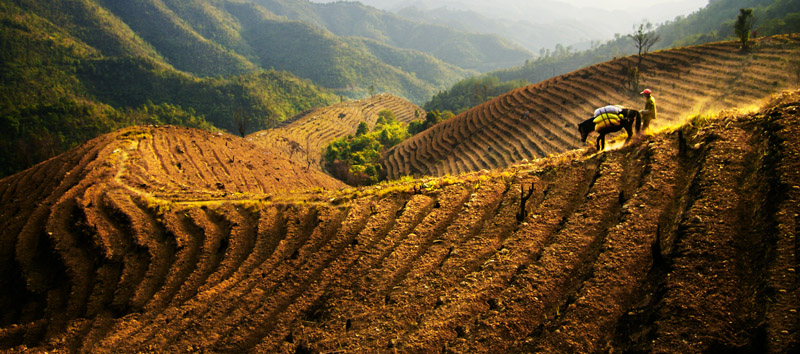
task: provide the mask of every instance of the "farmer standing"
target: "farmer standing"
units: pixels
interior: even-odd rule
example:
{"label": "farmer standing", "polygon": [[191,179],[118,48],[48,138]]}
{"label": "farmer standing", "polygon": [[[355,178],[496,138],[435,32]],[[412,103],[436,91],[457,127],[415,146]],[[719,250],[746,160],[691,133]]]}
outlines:
{"label": "farmer standing", "polygon": [[649,89],[645,89],[639,94],[644,95],[646,101],[644,110],[640,111],[642,115],[643,125],[642,123],[641,131],[643,132],[647,131],[651,121],[656,119],[656,106],[654,98],[652,96],[652,91]]}

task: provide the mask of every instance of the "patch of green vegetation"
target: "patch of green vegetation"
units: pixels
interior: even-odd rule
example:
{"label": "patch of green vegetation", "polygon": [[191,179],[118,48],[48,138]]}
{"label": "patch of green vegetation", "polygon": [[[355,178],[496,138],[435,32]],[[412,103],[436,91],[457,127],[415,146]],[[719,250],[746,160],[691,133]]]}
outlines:
{"label": "patch of green vegetation", "polygon": [[326,169],[334,176],[351,185],[359,186],[364,185],[371,185],[379,182],[383,172],[379,160],[383,151],[396,145],[409,137],[406,125],[396,120],[395,114],[388,110],[379,111],[379,116],[372,131],[368,132],[365,124],[361,125],[355,136],[351,135],[335,140],[326,147],[323,157]]}
{"label": "patch of green vegetation", "polygon": [[712,114],[697,114],[689,117],[688,122],[688,126],[696,130],[700,130],[704,128],[709,126],[713,121],[713,120],[717,119],[717,116]]}

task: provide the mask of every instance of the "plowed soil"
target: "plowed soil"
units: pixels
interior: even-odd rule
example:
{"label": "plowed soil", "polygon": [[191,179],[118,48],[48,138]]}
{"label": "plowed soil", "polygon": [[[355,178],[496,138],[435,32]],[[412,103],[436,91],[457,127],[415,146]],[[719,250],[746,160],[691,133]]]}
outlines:
{"label": "plowed soil", "polygon": [[[722,112],[717,120],[699,120],[678,130],[641,137],[625,148],[599,153],[584,149],[495,170],[345,190],[335,181],[256,147],[247,140],[173,128],[137,128],[101,137],[22,173],[0,180],[0,349],[6,352],[90,352],[94,353],[181,352],[338,353],[672,352],[687,353],[742,352],[783,353],[800,351],[797,235],[800,215],[800,91],[779,96],[757,113]],[[331,190],[306,190],[319,184]]]}
{"label": "plowed soil", "polygon": [[[634,91],[625,70],[636,66],[636,56],[624,57],[585,68],[529,86],[510,91],[415,136],[389,150],[382,163],[391,180],[407,175],[420,176],[440,176],[509,166],[524,159],[534,159],[581,147],[580,135],[576,125],[591,116],[595,108],[611,104],[619,104],[641,110],[645,104],[638,91],[646,87],[653,90],[658,109],[658,117],[653,123],[653,127],[668,126],[682,122],[688,116],[709,111],[714,112],[731,107],[758,106],[764,97],[799,85],[796,71],[788,59],[800,56],[800,34],[760,38],[751,52],[742,53],[738,42],[721,42],[654,52],[646,55],[642,67],[640,87]],[[589,142],[594,143],[595,134]]]}

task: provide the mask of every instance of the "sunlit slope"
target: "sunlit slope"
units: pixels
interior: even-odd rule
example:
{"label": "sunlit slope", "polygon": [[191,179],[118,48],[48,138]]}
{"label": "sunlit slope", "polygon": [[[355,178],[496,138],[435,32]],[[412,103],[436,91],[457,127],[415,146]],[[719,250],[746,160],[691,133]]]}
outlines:
{"label": "sunlit slope", "polygon": [[[20,174],[0,180],[0,306],[0,350],[7,352],[54,352],[131,353],[145,352],[374,353],[388,352],[503,353],[534,352],[739,352],[784,353],[796,351],[800,342],[798,308],[797,216],[800,210],[800,92],[784,96],[755,115],[722,114],[719,120],[697,120],[679,131],[652,135],[625,148],[600,154],[579,150],[502,170],[384,185],[370,189],[318,192],[236,200],[233,191],[252,192],[264,189],[256,183],[225,184],[226,195],[199,186],[195,201],[185,202],[179,193],[158,194],[165,182],[137,187],[128,185],[139,159],[152,162],[147,169],[160,170],[147,150],[164,133],[197,142],[202,154],[185,145],[180,149],[211,170],[203,175],[226,179],[225,145],[248,148],[246,141],[229,137],[208,137],[161,130],[130,130],[100,138]],[[150,173],[157,180],[184,179],[180,172]],[[253,174],[269,174],[269,168],[253,170]],[[168,146],[183,144],[170,139]]]}
{"label": "sunlit slope", "polygon": [[396,96],[387,94],[379,94],[369,98],[341,103],[305,112],[291,119],[280,127],[258,132],[248,135],[248,139],[261,146],[266,147],[284,157],[297,161],[305,166],[317,169],[321,166],[322,151],[331,141],[344,136],[355,133],[360,122],[366,122],[372,130],[378,117],[378,113],[383,110],[389,110],[397,117],[398,121],[408,123],[413,120],[425,118],[426,112],[418,106],[406,100]]}
{"label": "sunlit slope", "polygon": [[[609,104],[620,104],[639,109],[643,108],[643,99],[631,88],[626,76],[626,67],[635,66],[635,57],[627,57],[592,66],[533,85],[517,89],[474,108],[426,131],[393,148],[383,160],[390,179],[405,175],[442,175],[505,166],[522,160],[540,157],[578,147],[580,143],[576,124],[589,117],[595,108]],[[640,88],[652,88],[658,107],[658,118],[654,126],[676,123],[693,113],[751,104],[774,92],[797,85],[797,69],[793,69],[791,59],[800,56],[800,35],[786,35],[759,39],[752,53],[741,53],[737,42],[722,42],[656,52],[646,55]]]}

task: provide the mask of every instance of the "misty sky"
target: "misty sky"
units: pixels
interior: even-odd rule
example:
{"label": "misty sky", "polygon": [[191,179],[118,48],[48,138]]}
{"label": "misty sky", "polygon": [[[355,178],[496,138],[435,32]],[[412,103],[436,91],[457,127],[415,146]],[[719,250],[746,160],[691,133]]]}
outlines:
{"label": "misty sky", "polygon": [[[621,0],[547,0],[547,2],[559,2],[564,3],[581,8],[602,8],[612,10],[624,10],[634,8],[646,8],[655,5],[672,5],[687,8],[693,11],[705,6],[709,0],[645,0],[641,1]],[[396,6],[407,1],[399,0],[357,0],[360,2],[380,8],[384,8]],[[479,3],[492,4],[497,2],[493,0],[452,0],[444,2],[455,3]],[[506,0],[502,3],[516,3],[523,4],[530,6],[536,3],[529,0]],[[310,0],[313,2],[332,2],[338,0]],[[441,1],[432,0],[433,4]]]}
{"label": "misty sky", "polygon": [[705,6],[708,2],[708,0],[683,1],[679,0],[653,0],[641,1],[619,0],[558,0],[561,2],[567,3],[577,7],[586,7],[601,8],[621,10],[637,7],[639,8],[651,6],[657,4],[668,4],[672,3],[677,4],[692,4],[694,10]]}

